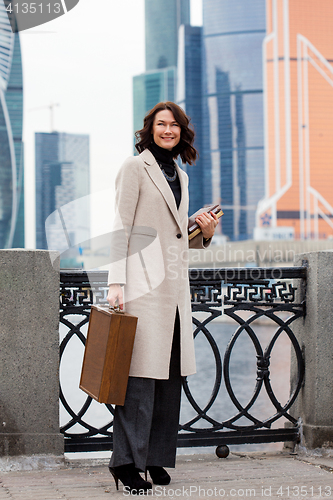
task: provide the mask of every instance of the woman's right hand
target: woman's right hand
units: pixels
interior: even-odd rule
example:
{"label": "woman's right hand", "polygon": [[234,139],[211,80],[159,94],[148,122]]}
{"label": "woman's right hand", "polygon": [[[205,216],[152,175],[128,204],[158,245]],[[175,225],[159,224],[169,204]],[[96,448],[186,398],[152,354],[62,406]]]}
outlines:
{"label": "woman's right hand", "polygon": [[123,310],[123,292],[121,286],[118,284],[111,284],[110,286],[109,284],[109,289],[107,297],[108,302],[111,307],[115,307],[119,305],[120,309]]}

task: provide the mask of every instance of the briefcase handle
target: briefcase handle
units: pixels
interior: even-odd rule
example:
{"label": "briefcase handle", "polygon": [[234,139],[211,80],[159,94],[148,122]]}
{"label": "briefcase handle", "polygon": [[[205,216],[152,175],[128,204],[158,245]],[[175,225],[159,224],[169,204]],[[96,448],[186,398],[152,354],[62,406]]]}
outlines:
{"label": "briefcase handle", "polygon": [[113,307],[110,305],[109,304],[109,309],[113,311],[114,312],[123,314],[125,311],[121,309],[120,308],[119,304],[117,304],[117,305]]}
{"label": "briefcase handle", "polygon": [[112,311],[116,313],[124,314],[125,312],[125,311],[120,309],[119,305],[114,307],[110,305],[100,305],[100,304],[95,307],[102,309]]}

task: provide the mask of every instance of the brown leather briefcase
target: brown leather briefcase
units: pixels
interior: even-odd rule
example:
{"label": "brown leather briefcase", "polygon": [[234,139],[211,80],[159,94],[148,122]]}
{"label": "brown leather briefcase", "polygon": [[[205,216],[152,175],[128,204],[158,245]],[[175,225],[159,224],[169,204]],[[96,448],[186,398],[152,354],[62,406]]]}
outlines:
{"label": "brown leather briefcase", "polygon": [[92,306],[91,310],[87,337],[80,381],[80,388],[90,396],[101,403],[120,405],[124,405],[130,366],[137,322],[137,318],[125,312],[116,312],[106,306]]}

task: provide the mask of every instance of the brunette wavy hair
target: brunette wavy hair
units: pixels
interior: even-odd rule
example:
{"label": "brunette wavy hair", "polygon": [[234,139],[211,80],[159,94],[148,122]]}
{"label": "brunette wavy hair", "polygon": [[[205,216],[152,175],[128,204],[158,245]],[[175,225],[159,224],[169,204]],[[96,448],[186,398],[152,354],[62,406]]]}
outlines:
{"label": "brunette wavy hair", "polygon": [[144,124],[143,128],[135,133],[136,141],[137,141],[135,147],[139,153],[148,148],[152,141],[152,133],[153,125],[156,113],[163,110],[170,110],[178,124],[181,126],[181,135],[180,142],[173,148],[174,158],[177,158],[179,154],[183,162],[192,165],[193,163],[199,155],[197,151],[193,146],[195,133],[191,124],[190,123],[190,119],[178,105],[172,102],[168,101],[166,102],[161,102],[155,105],[153,109],[148,112],[144,119]]}

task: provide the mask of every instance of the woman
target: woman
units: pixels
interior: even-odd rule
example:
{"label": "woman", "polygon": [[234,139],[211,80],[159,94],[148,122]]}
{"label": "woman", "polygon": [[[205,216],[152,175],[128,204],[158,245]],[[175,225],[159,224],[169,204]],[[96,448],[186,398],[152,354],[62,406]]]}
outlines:
{"label": "woman", "polygon": [[[184,163],[192,164],[197,157],[197,152],[193,146],[194,133],[189,127],[189,119],[177,104],[170,102],[158,104],[145,116],[143,129],[136,133],[137,141],[136,148],[140,154],[125,161],[116,178],[116,230],[122,228],[125,236],[124,253],[118,260],[110,265],[108,302],[112,306],[126,302],[126,311],[138,317],[138,322],[124,407],[116,406],[114,418],[114,446],[109,468],[115,479],[118,489],[118,478],[133,493],[151,488],[151,483],[141,477],[139,471],[148,471],[155,484],[169,484],[170,477],[163,467],[175,467],[176,448],[179,420],[181,385],[181,377],[195,373],[194,349],[187,261],[188,239],[188,176],[174,161],[179,155]],[[190,246],[196,248],[208,247],[218,221],[216,214],[204,212],[196,218],[202,232],[190,241]]]}

